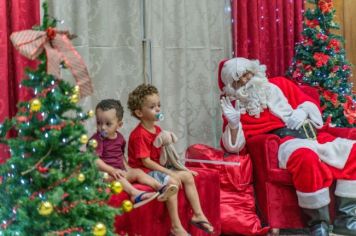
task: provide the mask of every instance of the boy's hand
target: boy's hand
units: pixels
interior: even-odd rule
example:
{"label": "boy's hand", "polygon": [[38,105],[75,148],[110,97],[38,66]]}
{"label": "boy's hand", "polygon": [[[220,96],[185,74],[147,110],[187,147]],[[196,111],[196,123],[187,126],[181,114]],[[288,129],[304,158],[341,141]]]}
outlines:
{"label": "boy's hand", "polygon": [[111,176],[117,180],[121,178],[126,178],[126,171],[124,171],[120,169],[113,169],[110,174]]}
{"label": "boy's hand", "polygon": [[124,178],[128,177],[127,176],[127,172],[123,170],[118,169],[117,171],[118,171],[120,176]]}

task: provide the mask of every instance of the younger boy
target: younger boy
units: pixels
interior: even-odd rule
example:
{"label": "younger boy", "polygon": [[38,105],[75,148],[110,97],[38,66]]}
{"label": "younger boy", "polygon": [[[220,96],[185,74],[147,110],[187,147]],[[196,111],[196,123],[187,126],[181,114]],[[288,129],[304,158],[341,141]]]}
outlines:
{"label": "younger boy", "polygon": [[[208,233],[213,233],[214,229],[207,219],[202,210],[199,199],[194,180],[193,173],[188,171],[180,171],[169,169],[159,164],[160,148],[156,148],[153,144],[155,139],[161,131],[161,128],[155,124],[160,110],[160,98],[157,88],[151,85],[142,84],[129,94],[128,107],[134,117],[140,120],[139,124],[130,134],[128,150],[129,162],[130,166],[136,168],[140,168],[163,184],[171,184],[183,186],[185,190],[186,196],[193,210],[193,216],[191,220],[191,224],[203,230]],[[167,207],[171,221],[171,235],[182,236],[188,235],[182,225],[178,215],[177,204],[177,196],[167,199]]]}
{"label": "younger boy", "polygon": [[[135,169],[131,168],[126,164],[124,154],[126,142],[122,134],[118,132],[118,129],[122,127],[123,108],[119,100],[107,99],[99,102],[96,108],[97,133],[94,134],[91,139],[95,139],[97,141],[98,145],[96,149],[99,158],[96,163],[99,169],[109,174],[112,178],[117,180],[122,184],[124,191],[128,193],[134,203],[134,207],[138,207],[147,203],[157,197],[159,201],[165,201],[172,195],[176,194],[178,187],[173,185],[163,185],[139,169]],[[131,182],[136,182],[147,185],[159,191],[157,193],[153,192],[144,192],[139,190],[132,186]]]}

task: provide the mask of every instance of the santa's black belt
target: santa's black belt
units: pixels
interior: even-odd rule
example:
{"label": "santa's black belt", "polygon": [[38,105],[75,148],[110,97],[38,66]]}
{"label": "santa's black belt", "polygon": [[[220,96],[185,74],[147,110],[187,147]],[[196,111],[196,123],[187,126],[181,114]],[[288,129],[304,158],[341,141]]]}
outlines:
{"label": "santa's black belt", "polygon": [[283,138],[287,136],[291,136],[296,138],[305,139],[311,139],[315,140],[316,138],[317,131],[316,129],[311,123],[307,122],[306,122],[297,130],[290,129],[286,127],[280,128],[270,131],[270,133],[275,134],[280,137]]}

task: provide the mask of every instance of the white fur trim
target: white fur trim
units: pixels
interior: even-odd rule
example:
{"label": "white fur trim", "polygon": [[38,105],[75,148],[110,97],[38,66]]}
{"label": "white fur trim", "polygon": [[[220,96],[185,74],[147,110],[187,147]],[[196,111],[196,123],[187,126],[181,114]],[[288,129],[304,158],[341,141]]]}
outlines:
{"label": "white fur trim", "polygon": [[352,198],[356,198],[356,180],[337,180],[335,192],[335,195],[341,197]]}
{"label": "white fur trim", "polygon": [[227,151],[231,153],[238,153],[245,145],[246,141],[245,139],[243,130],[241,129],[242,125],[240,121],[240,123],[238,129],[236,140],[236,143],[234,144],[233,145],[231,140],[232,140],[230,127],[228,126],[227,125],[224,132],[222,135],[222,141],[223,145],[226,150]]}
{"label": "white fur trim", "polygon": [[263,78],[266,78],[266,67],[265,65],[261,65],[259,61],[257,60],[250,60],[246,58],[241,57],[237,57],[229,60],[224,63],[221,73],[221,79],[225,86],[229,85],[227,84],[232,84],[233,81],[238,81],[243,74],[248,71],[252,72],[255,76]]}
{"label": "white fur trim", "polygon": [[322,161],[326,163],[331,166],[341,169],[344,167],[350,153],[351,149],[353,145],[356,141],[341,138],[337,138],[333,141],[322,144],[320,144],[316,141],[312,140],[294,138],[296,139],[289,140],[280,145],[278,154],[279,166],[281,168],[286,169],[287,163],[291,154],[295,151],[300,148],[306,148],[310,149],[316,153]]}
{"label": "white fur trim", "polygon": [[317,128],[322,128],[323,124],[322,116],[318,108],[314,103],[307,101],[299,105],[297,109],[301,109],[307,113],[309,119],[313,125]]}
{"label": "white fur trim", "polygon": [[285,124],[293,112],[293,110],[287,99],[279,87],[271,83],[268,83],[268,90],[269,95],[267,97],[267,105],[269,108],[272,114],[273,114],[280,118]]}
{"label": "white fur trim", "polygon": [[329,188],[324,188],[315,192],[309,193],[302,192],[298,191],[296,191],[298,199],[298,203],[300,207],[308,209],[317,209],[325,206],[329,204],[330,203]]}
{"label": "white fur trim", "polygon": [[[271,83],[269,83],[270,96],[266,97],[268,98],[267,104],[270,109],[271,113],[278,117],[286,123],[292,114],[294,110],[293,109],[288,102],[288,101],[279,87]],[[297,109],[301,109],[307,113],[309,119],[313,125],[317,128],[321,128],[323,125],[322,117],[320,112],[317,106],[313,102],[306,101],[298,106]]]}

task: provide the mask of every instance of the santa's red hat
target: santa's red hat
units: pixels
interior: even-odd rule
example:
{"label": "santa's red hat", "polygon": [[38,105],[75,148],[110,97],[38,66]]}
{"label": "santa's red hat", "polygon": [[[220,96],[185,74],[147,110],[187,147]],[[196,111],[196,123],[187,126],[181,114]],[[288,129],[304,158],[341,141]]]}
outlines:
{"label": "santa's red hat", "polygon": [[266,78],[266,67],[265,65],[261,65],[259,61],[257,60],[251,60],[241,57],[237,57],[235,58],[222,60],[219,65],[218,80],[218,84],[221,91],[223,91],[223,88],[228,84],[232,84],[233,81],[235,81],[239,80],[242,75],[248,71],[253,73],[256,77]]}

